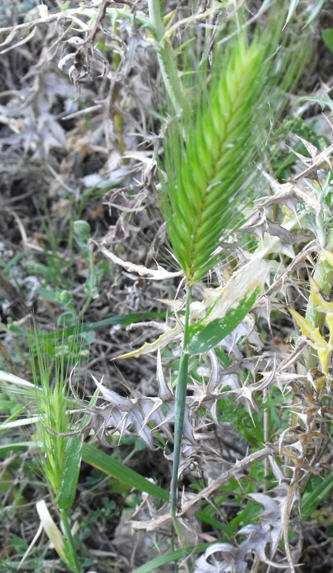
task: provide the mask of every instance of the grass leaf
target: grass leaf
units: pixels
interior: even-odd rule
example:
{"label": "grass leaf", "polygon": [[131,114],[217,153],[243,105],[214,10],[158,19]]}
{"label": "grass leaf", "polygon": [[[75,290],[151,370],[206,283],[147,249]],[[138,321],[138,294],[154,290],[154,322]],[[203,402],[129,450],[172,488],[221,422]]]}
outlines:
{"label": "grass leaf", "polygon": [[299,0],[291,0],[289,6],[289,8],[287,18],[285,24],[286,27],[292,18],[296,10],[299,3]]}
{"label": "grass leaf", "polygon": [[306,26],[309,26],[315,19],[318,15],[326,0],[319,0],[313,4],[312,1],[309,5],[311,8],[309,16],[306,22]]}
{"label": "grass leaf", "polygon": [[302,511],[302,516],[304,520],[308,520],[312,516],[313,512],[323,501],[327,496],[331,494],[333,487],[333,476],[331,475],[326,478],[327,479],[322,480],[315,486],[311,492],[305,492],[303,496],[301,509]]}
{"label": "grass leaf", "polygon": [[157,557],[146,563],[133,571],[133,573],[149,573],[152,571],[156,571],[158,567],[174,562],[178,561],[188,555],[195,549],[196,553],[204,551],[210,544],[208,543],[203,543],[195,547],[191,546],[186,548],[173,551],[163,555]]}
{"label": "grass leaf", "polygon": [[0,446],[0,456],[9,452],[13,450],[16,451],[14,450],[26,449],[32,447],[40,447],[42,443],[35,441],[23,441],[21,442],[14,442],[9,444],[1,445]]}
{"label": "grass leaf", "polygon": [[325,44],[332,54],[333,52],[333,28],[326,28],[322,33],[322,38]]}
{"label": "grass leaf", "polygon": [[139,312],[135,313],[111,316],[99,321],[93,322],[87,322],[77,325],[46,334],[43,335],[45,339],[49,339],[58,338],[60,335],[64,337],[79,334],[82,332],[87,332],[107,326],[116,325],[120,325],[127,326],[131,324],[150,319],[159,318],[166,318],[166,312]]}
{"label": "grass leaf", "polygon": [[82,459],[87,463],[95,467],[101,471],[138,490],[146,492],[157,498],[165,501],[169,501],[169,494],[167,491],[151,482],[130,468],[99,450],[93,446],[84,444],[82,450]]}
{"label": "grass leaf", "polygon": [[67,439],[64,457],[65,455],[65,460],[61,479],[60,488],[57,500],[57,504],[60,509],[69,509],[72,505],[75,498],[81,463],[81,453],[83,437],[82,435],[77,435]]}

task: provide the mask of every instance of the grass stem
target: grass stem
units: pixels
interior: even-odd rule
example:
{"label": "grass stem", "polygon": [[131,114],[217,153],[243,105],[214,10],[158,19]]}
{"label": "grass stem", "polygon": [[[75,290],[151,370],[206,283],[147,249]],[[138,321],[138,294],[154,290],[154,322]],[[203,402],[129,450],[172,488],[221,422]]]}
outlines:
{"label": "grass stem", "polygon": [[180,459],[182,436],[184,423],[186,400],[186,393],[188,374],[189,353],[187,348],[189,335],[190,315],[191,287],[187,286],[185,317],[183,339],[182,351],[179,364],[179,373],[177,382],[175,403],[176,403],[174,439],[174,449],[172,473],[171,488],[170,492],[171,496],[171,513],[178,537],[179,537],[176,524],[176,516],[178,492],[178,472]]}
{"label": "grass stem", "polygon": [[69,562],[74,573],[81,573],[82,571],[77,556],[75,548],[74,540],[72,534],[68,517],[67,510],[62,508],[60,511],[61,519],[66,537],[68,557],[68,562]]}

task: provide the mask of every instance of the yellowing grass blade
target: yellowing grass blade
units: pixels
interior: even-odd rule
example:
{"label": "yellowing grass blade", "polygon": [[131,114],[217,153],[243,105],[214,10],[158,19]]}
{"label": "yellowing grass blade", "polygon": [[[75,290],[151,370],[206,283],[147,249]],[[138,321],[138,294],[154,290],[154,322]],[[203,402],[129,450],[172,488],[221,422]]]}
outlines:
{"label": "yellowing grass blade", "polygon": [[177,324],[174,328],[170,329],[164,333],[157,339],[150,343],[146,343],[138,349],[132,351],[121,355],[114,358],[118,360],[125,359],[135,357],[140,357],[138,356],[149,354],[158,350],[160,350],[176,339],[177,337],[181,335],[181,327]]}
{"label": "yellowing grass blade", "polygon": [[319,359],[321,363],[322,369],[324,374],[328,374],[328,366],[331,354],[331,349],[329,345],[326,341],[321,335],[318,328],[317,328],[306,318],[301,316],[298,312],[293,309],[290,309],[290,312],[301,330],[302,334],[308,338],[311,346],[317,351]]}

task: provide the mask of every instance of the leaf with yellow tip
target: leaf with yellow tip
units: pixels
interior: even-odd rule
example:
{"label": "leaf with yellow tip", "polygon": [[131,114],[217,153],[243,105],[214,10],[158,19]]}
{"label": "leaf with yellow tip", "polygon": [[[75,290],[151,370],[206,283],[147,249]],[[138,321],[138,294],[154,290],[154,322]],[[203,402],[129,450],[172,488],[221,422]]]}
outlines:
{"label": "leaf with yellow tip", "polygon": [[324,374],[328,374],[328,368],[332,352],[328,349],[328,344],[326,349],[317,349],[318,356],[322,367],[322,370]]}
{"label": "leaf with yellow tip", "polygon": [[311,296],[313,301],[316,305],[318,310],[326,314],[332,314],[333,316],[333,302],[329,302],[324,299],[321,293],[320,288],[316,281],[312,278],[310,278],[311,294]]}
{"label": "leaf with yellow tip", "polygon": [[301,330],[302,334],[308,338],[311,346],[317,351],[318,355],[322,368],[323,373],[326,374],[328,373],[328,366],[330,358],[332,351],[331,345],[327,343],[325,339],[321,335],[318,328],[317,328],[306,318],[301,316],[298,312],[293,309],[289,309],[290,312],[297,324]]}
{"label": "leaf with yellow tip", "polygon": [[154,341],[150,343],[144,343],[144,345],[139,348],[127,353],[121,355],[114,358],[114,360],[120,360],[139,356],[149,354],[163,348],[180,336],[182,332],[181,326],[178,324],[173,328],[168,330],[162,334],[159,338]]}
{"label": "leaf with yellow tip", "polygon": [[323,347],[327,346],[327,342],[325,340],[321,335],[318,328],[313,325],[309,320],[302,316],[296,311],[293,309],[289,309],[291,314],[300,328],[303,335],[304,335],[311,340],[313,345],[315,345],[319,347]]}
{"label": "leaf with yellow tip", "polygon": [[316,305],[318,310],[326,314],[326,320],[329,330],[330,335],[329,339],[329,343],[330,351],[333,352],[333,302],[329,302],[325,300],[321,294],[320,289],[318,285],[314,279],[310,278],[311,292],[312,299]]}

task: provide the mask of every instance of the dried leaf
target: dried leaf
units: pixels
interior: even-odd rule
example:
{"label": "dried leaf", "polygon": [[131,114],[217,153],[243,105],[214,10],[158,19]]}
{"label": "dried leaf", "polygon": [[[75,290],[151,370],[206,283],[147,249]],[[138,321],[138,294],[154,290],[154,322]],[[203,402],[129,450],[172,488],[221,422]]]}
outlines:
{"label": "dried leaf", "polygon": [[66,563],[65,546],[65,542],[63,537],[60,531],[56,525],[50,514],[46,504],[44,500],[40,500],[36,505],[36,507],[40,520],[47,535],[61,559]]}
{"label": "dried leaf", "polygon": [[[255,552],[260,560],[268,565],[276,568],[285,569],[286,565],[273,562],[271,560],[275,553],[283,533],[283,527],[287,505],[290,510],[294,500],[291,500],[290,509],[288,502],[288,495],[289,489],[285,486],[279,486],[267,494],[249,494],[250,497],[265,507],[260,516],[260,524],[249,524],[238,531],[237,536],[246,536],[246,539],[239,544],[232,545],[228,543],[216,543],[210,546],[202,556],[196,560],[194,573],[246,573],[248,570],[248,559],[252,557]],[[271,557],[267,557],[268,550]]]}

